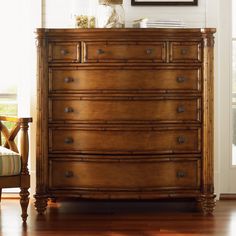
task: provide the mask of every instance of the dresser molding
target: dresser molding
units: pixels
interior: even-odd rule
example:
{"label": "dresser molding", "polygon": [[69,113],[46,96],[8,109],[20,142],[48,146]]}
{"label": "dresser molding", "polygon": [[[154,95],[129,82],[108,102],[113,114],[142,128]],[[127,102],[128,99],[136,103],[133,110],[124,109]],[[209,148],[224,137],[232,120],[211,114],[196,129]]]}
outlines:
{"label": "dresser molding", "polygon": [[167,199],[188,198],[195,199],[205,214],[212,214],[215,206],[215,200],[213,176],[213,143],[213,119],[214,57],[213,52],[215,28],[201,29],[37,29],[38,66],[37,139],[37,150],[35,207],[41,215],[46,209],[48,198],[70,197],[90,199]]}

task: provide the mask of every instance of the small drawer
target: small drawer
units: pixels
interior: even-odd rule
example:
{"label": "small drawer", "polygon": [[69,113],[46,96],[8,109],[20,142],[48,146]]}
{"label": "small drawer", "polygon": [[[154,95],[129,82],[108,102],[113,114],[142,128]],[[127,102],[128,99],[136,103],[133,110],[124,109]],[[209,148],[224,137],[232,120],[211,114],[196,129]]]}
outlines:
{"label": "small drawer", "polygon": [[132,123],[135,121],[141,123],[184,123],[186,122],[197,123],[201,122],[201,98],[197,97],[183,98],[150,97],[84,97],[83,99],[79,99],[63,97],[64,98],[51,98],[49,105],[50,109],[49,114],[49,120],[52,122],[62,121],[93,122],[105,123],[109,122],[112,123],[116,122],[121,123]]}
{"label": "small drawer", "polygon": [[129,128],[125,129],[124,127],[118,128],[93,128],[89,126],[85,126],[80,128],[74,127],[55,127],[49,129],[49,153],[86,153],[91,154],[95,153],[122,154],[127,154],[158,153],[162,154],[169,153],[201,153],[201,132],[200,128],[194,128],[190,129],[182,128],[167,128],[169,129],[153,128]]}
{"label": "small drawer", "polygon": [[176,63],[181,62],[190,62],[194,63],[201,62],[202,60],[202,46],[201,42],[171,42],[170,45],[170,62]]}
{"label": "small drawer", "polygon": [[123,161],[90,161],[68,160],[50,159],[49,166],[49,177],[50,181],[49,186],[52,189],[79,189],[120,190],[124,189],[129,190],[142,190],[179,189],[200,189],[200,159],[182,160],[181,159],[168,161],[155,159],[151,160],[146,159]]}
{"label": "small drawer", "polygon": [[107,42],[83,42],[83,61],[84,63],[115,62],[166,62],[166,43],[164,42]]}
{"label": "small drawer", "polygon": [[144,68],[124,69],[120,70],[116,68],[94,69],[85,69],[81,68],[77,69],[73,68],[67,68],[49,68],[49,90],[51,93],[68,92],[83,92],[92,91],[96,92],[103,91],[109,91],[113,92],[120,91],[137,91],[141,92],[157,90],[164,93],[166,91],[183,92],[188,93],[201,91],[202,81],[201,69],[197,67],[195,68],[190,68],[166,69],[160,68],[156,69]]}
{"label": "small drawer", "polygon": [[64,42],[53,42],[49,44],[49,62],[80,62],[80,43],[76,42],[70,42],[72,43]]}

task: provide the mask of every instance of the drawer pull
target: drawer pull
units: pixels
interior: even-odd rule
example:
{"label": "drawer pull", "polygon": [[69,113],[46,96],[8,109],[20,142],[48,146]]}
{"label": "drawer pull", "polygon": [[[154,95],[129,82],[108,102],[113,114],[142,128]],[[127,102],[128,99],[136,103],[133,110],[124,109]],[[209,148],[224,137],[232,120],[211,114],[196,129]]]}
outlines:
{"label": "drawer pull", "polygon": [[69,137],[67,138],[65,138],[64,143],[67,144],[72,144],[74,142],[73,138]]}
{"label": "drawer pull", "polygon": [[176,173],[176,177],[179,178],[183,178],[187,176],[187,173],[183,171],[179,171]]}
{"label": "drawer pull", "polygon": [[70,53],[68,52],[70,51],[63,49],[60,51],[61,55],[65,55],[64,56]]}
{"label": "drawer pull", "polygon": [[153,49],[147,49],[146,52],[146,54],[150,55],[151,53],[152,55]]}
{"label": "drawer pull", "polygon": [[68,178],[70,178],[74,176],[74,173],[71,171],[66,171],[65,173],[65,177]]}
{"label": "drawer pull", "polygon": [[181,55],[186,55],[188,53],[188,49],[184,48],[182,49],[181,50]]}
{"label": "drawer pull", "polygon": [[70,113],[74,112],[73,108],[69,107],[66,107],[64,110],[65,113]]}
{"label": "drawer pull", "polygon": [[182,77],[177,77],[177,79],[176,79],[178,83],[182,83],[186,81],[186,78]]}
{"label": "drawer pull", "polygon": [[74,81],[74,79],[69,77],[65,77],[64,80],[65,83],[70,83]]}
{"label": "drawer pull", "polygon": [[185,111],[185,107],[183,106],[179,106],[177,109],[177,113],[184,113]]}
{"label": "drawer pull", "polygon": [[187,141],[186,140],[184,136],[179,136],[177,139],[177,140],[179,144],[183,144]]}
{"label": "drawer pull", "polygon": [[98,49],[97,52],[98,55],[104,54],[106,52],[102,49]]}

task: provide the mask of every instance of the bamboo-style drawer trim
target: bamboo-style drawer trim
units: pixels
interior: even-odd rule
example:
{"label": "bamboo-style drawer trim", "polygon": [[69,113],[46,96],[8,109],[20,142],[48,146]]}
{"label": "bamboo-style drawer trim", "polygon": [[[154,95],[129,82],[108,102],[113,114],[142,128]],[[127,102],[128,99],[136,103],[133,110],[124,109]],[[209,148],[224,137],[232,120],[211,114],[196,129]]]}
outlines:
{"label": "bamboo-style drawer trim", "polygon": [[80,63],[80,42],[68,42],[64,41],[66,42],[51,42],[49,43],[48,52],[48,61],[51,62],[65,62],[69,63],[70,62]]}
{"label": "bamboo-style drawer trim", "polygon": [[104,127],[98,128],[86,127],[76,127],[71,126],[67,127],[51,127],[49,130],[49,153],[71,153],[98,154],[102,153],[115,154],[141,154],[145,153],[152,154],[199,153],[201,153],[201,129],[196,127],[194,128],[177,127],[169,128],[149,128],[145,127],[141,128],[126,129],[122,127],[118,128]]}
{"label": "bamboo-style drawer trim", "polygon": [[202,42],[198,41],[196,42],[171,42],[170,45],[170,62],[177,63],[183,62],[186,63],[200,63],[202,60]]}
{"label": "bamboo-style drawer trim", "polygon": [[86,41],[82,43],[83,51],[82,62],[87,63],[97,63],[104,62],[108,63],[115,62],[159,62],[163,63],[167,61],[167,51],[166,42],[148,42],[136,41],[132,42],[108,41],[102,42]]}
{"label": "bamboo-style drawer trim", "polygon": [[75,159],[71,160],[65,159],[50,159],[49,166],[49,189],[74,189],[89,190],[96,189],[100,191],[124,190],[129,191],[142,189],[147,191],[189,189],[199,189],[201,180],[200,178],[201,164],[200,159],[185,160],[181,159],[177,159],[169,161],[156,159],[147,161],[146,159],[140,160],[132,160],[119,162],[111,161],[102,161],[98,162],[94,161],[80,161]]}
{"label": "bamboo-style drawer trim", "polygon": [[69,97],[65,96],[63,97],[54,97],[49,100],[49,118],[50,122],[65,121],[77,122],[110,123],[120,122],[131,123],[134,121],[142,123],[184,123],[188,122],[193,123],[201,123],[201,97],[188,97],[184,98],[174,97],[110,97]]}
{"label": "bamboo-style drawer trim", "polygon": [[85,93],[90,91],[94,93],[109,92],[117,93],[126,92],[146,93],[155,91],[157,92],[164,93],[168,91],[178,93],[186,93],[201,92],[202,88],[202,78],[201,67],[176,67],[168,68],[164,67],[148,68],[150,67],[142,68],[138,67],[130,68],[108,67],[98,68],[88,67],[90,68],[76,67],[51,67],[49,70],[49,93],[72,93],[81,92]]}

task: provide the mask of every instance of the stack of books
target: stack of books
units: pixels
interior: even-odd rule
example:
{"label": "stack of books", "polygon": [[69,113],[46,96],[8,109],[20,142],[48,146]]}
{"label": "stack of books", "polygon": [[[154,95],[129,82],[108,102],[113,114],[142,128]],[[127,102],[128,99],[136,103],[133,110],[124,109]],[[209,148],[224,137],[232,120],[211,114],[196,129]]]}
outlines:
{"label": "stack of books", "polygon": [[179,20],[150,20],[146,18],[142,18],[144,19],[135,20],[133,23],[133,27],[136,28],[181,28],[186,27],[186,24],[183,22]]}

